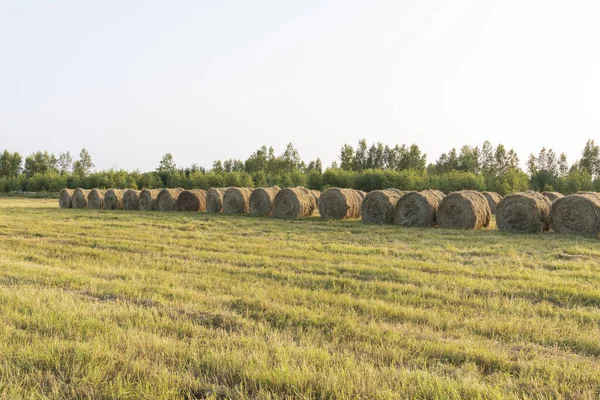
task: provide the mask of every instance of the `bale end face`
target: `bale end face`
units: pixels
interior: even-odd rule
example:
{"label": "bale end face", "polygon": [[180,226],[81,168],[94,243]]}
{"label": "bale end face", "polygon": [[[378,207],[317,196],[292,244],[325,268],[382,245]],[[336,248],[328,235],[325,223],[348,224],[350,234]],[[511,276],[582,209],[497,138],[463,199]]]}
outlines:
{"label": "bale end face", "polygon": [[59,207],[62,208],[72,208],[72,206],[73,190],[65,188],[60,192],[59,199]]}
{"label": "bale end face", "polygon": [[274,202],[274,217],[284,219],[298,219],[296,218],[311,216],[316,208],[316,202],[315,197],[309,190],[299,187],[297,188],[288,188],[280,190],[275,197]]}
{"label": "bale end face", "polygon": [[362,201],[361,212],[362,218],[364,223],[385,224],[389,224],[393,223],[396,210],[397,201],[406,193],[395,189],[387,189],[385,190],[377,190],[369,192]]}
{"label": "bale end face", "polygon": [[322,193],[319,197],[318,204],[319,213],[323,219],[338,219],[359,218],[362,199],[359,193],[352,189],[330,188]]}
{"label": "bale end face", "polygon": [[478,229],[488,227],[491,220],[491,211],[487,200],[481,193],[473,191],[463,191],[451,193],[442,200],[437,212],[437,220],[439,227],[447,229],[461,229],[465,230],[472,229]]}
{"label": "bale end face", "polygon": [[179,211],[188,212],[206,212],[206,191],[199,189],[195,190],[185,190],[181,192],[177,200],[177,206]]}
{"label": "bale end face", "polygon": [[252,193],[252,190],[248,188],[232,188],[227,189],[223,195],[223,213],[228,214],[249,214],[249,200]]}
{"label": "bale end face", "polygon": [[593,193],[578,193],[560,198],[552,203],[550,221],[551,227],[555,232],[563,234],[570,234],[600,239],[600,195]]}
{"label": "bale end face", "polygon": [[249,214],[256,216],[272,216],[273,214],[274,199],[280,189],[277,187],[273,187],[271,188],[260,188],[253,190],[249,200]]}
{"label": "bale end face", "polygon": [[433,227],[436,223],[437,211],[443,195],[435,191],[425,191],[421,192],[410,192],[405,194],[398,200],[394,219],[394,223],[406,227]]}
{"label": "bale end face", "polygon": [[516,233],[536,233],[548,230],[550,223],[550,214],[551,202],[545,197],[538,193],[518,193],[506,197],[499,202],[496,213],[496,221],[498,229],[502,231]]}

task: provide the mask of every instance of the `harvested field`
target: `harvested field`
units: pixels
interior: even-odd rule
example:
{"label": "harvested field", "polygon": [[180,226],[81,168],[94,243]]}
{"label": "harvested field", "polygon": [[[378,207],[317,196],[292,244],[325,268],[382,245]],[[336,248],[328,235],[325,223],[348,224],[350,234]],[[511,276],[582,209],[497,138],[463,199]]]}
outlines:
{"label": "harvested field", "polygon": [[600,390],[600,310],[598,300],[600,250],[596,239],[548,232],[536,235],[508,235],[497,230],[467,231],[362,224],[359,220],[326,221],[316,217],[297,220],[180,213],[112,212],[58,208],[55,200],[3,198],[1,202],[0,328],[0,397],[19,399],[139,398],[150,399],[239,398],[315,398],[513,399],[596,398]]}

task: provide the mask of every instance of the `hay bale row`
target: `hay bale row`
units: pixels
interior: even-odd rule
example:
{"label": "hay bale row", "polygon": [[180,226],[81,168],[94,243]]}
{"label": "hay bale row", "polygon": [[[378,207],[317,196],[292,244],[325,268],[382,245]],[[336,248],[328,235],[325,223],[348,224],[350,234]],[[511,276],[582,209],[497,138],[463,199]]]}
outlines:
{"label": "hay bale row", "polygon": [[551,209],[551,227],[555,232],[563,234],[572,234],[596,238],[600,238],[600,194],[596,193],[578,193],[560,198],[553,202]]}
{"label": "hay bale row", "polygon": [[273,215],[274,203],[275,196],[276,196],[280,189],[279,187],[275,186],[276,187],[262,188],[258,188],[253,190],[249,200],[249,214],[256,216],[263,216],[267,217]]}
{"label": "hay bale row", "polygon": [[362,202],[361,209],[362,220],[366,223],[385,224],[390,224],[393,222],[398,201],[405,193],[405,192],[395,189],[387,189],[383,190],[377,190],[367,193]]}
{"label": "hay bale row", "polygon": [[445,197],[442,192],[435,190],[427,190],[420,192],[409,192],[400,197],[397,203],[393,223],[399,225],[406,227],[434,227],[437,223],[437,212],[440,204]]}
{"label": "hay bale row", "polygon": [[302,187],[297,187],[293,188],[288,188],[280,190],[276,195],[274,199],[274,209],[273,214],[275,218],[290,219],[311,216],[316,208],[320,192],[311,191]]}
{"label": "hay bale row", "polygon": [[549,230],[550,226],[550,212],[552,203],[548,198],[537,192],[527,192],[514,194],[507,196],[501,200],[497,207],[496,218],[496,223],[499,230],[507,232],[518,233],[536,233]]}
{"label": "hay bale row", "polygon": [[445,196],[438,208],[437,213],[437,223],[441,228],[454,229],[478,229],[488,227],[491,219],[491,212],[488,201],[481,193],[474,191],[458,191]]}
{"label": "hay bale row", "polygon": [[158,196],[162,190],[159,189],[145,189],[140,192],[139,201],[139,210],[144,211],[157,211],[157,202]]}
{"label": "hay bale row", "polygon": [[200,189],[195,189],[193,190],[185,190],[180,193],[177,199],[177,207],[179,211],[187,211],[206,212],[206,199],[207,191]]}
{"label": "hay bale row", "polygon": [[327,219],[343,219],[360,218],[362,201],[364,195],[353,189],[329,188],[322,193],[318,199],[318,207],[321,217]]}

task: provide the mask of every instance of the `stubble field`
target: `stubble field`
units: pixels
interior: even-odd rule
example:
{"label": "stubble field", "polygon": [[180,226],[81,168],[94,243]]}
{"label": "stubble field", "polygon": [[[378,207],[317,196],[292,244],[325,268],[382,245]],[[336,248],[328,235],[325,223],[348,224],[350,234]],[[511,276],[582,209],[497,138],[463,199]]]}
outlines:
{"label": "stubble field", "polygon": [[56,200],[0,199],[0,398],[441,398],[596,398],[600,396],[600,244],[597,240],[552,234],[510,235],[491,229],[472,232],[365,225],[358,220],[329,222],[313,217],[296,221],[190,213],[165,213],[59,209]]}

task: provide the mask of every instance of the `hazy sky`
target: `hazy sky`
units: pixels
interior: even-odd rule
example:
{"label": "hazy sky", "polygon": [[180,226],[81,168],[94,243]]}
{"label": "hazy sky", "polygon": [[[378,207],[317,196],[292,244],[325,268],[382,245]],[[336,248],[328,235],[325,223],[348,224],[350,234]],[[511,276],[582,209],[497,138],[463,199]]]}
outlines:
{"label": "hazy sky", "polygon": [[305,161],[320,157],[327,166],[338,156],[342,143],[355,144],[362,136],[369,142],[418,144],[433,162],[441,153],[464,144],[479,145],[486,139],[515,148],[522,161],[543,146],[566,152],[571,163],[578,158],[587,138],[600,139],[600,1],[505,0],[267,1],[38,0],[0,0],[0,148],[27,154],[37,150],[77,152],[87,146],[98,168],[154,169],[165,152],[171,152],[180,167],[196,163],[209,167],[214,159],[245,158],[265,143],[281,153],[288,142],[294,143]]}

